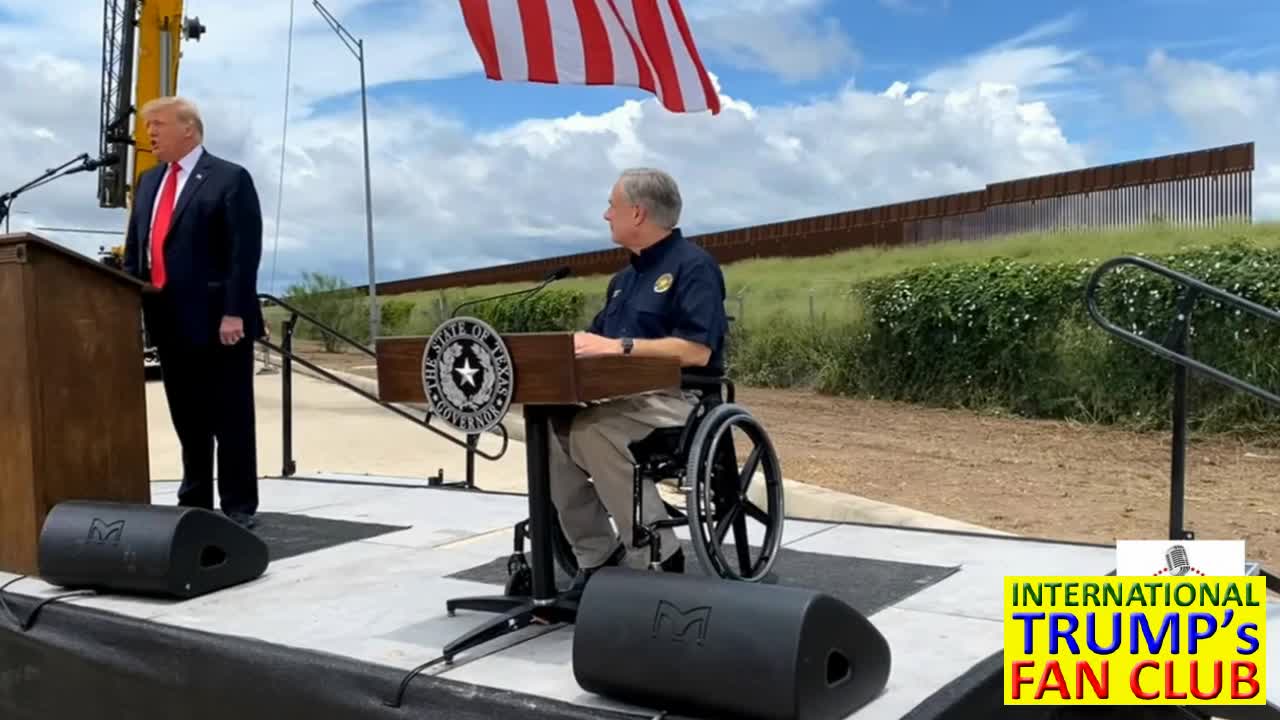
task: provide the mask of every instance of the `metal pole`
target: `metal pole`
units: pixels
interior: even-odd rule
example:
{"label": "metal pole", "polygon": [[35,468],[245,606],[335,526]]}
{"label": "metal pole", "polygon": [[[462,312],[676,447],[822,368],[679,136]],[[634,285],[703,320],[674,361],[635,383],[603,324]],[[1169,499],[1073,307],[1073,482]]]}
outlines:
{"label": "metal pole", "polygon": [[1179,362],[1174,368],[1172,423],[1170,520],[1170,540],[1191,540],[1184,524],[1185,488],[1185,465],[1187,434],[1187,368]]}
{"label": "metal pole", "polygon": [[370,344],[374,343],[379,333],[379,309],[377,305],[371,196],[371,186],[366,91],[365,68],[363,50],[363,39],[356,41],[359,52],[358,57],[360,69],[365,185],[365,199],[370,313]]}
{"label": "metal pole", "polygon": [[313,0],[313,5],[323,16],[359,63],[360,76],[365,186],[365,198],[369,294],[370,302],[370,343],[376,342],[379,332],[379,311],[377,306],[373,230],[367,110],[367,98],[366,77],[362,39],[357,39],[317,0]]}
{"label": "metal pole", "polygon": [[283,433],[282,442],[282,477],[291,477],[296,470],[292,448],[292,353],[293,349],[292,340],[297,320],[296,313],[283,323],[282,354],[282,429]]}
{"label": "metal pole", "polygon": [[[1185,528],[1185,505],[1188,398],[1188,368],[1183,363],[1175,363],[1173,378],[1170,509],[1170,540],[1194,540],[1194,534]],[[1193,288],[1187,288],[1177,306],[1178,317],[1171,329],[1172,333],[1166,344],[1170,350],[1181,355],[1186,355],[1189,350],[1191,314],[1199,292]]]}

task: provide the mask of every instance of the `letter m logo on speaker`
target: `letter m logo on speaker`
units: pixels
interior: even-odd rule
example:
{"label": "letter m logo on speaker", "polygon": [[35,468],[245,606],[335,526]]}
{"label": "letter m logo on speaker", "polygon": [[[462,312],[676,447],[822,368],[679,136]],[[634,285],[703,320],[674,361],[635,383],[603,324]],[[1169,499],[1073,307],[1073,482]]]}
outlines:
{"label": "letter m logo on speaker", "polygon": [[99,518],[95,518],[91,521],[86,540],[86,543],[103,544],[118,544],[121,539],[121,535],[125,526],[124,520],[107,523]]}
{"label": "letter m logo on speaker", "polygon": [[689,634],[690,630],[696,626],[697,630],[695,638],[698,645],[702,645],[705,640],[711,612],[711,606],[698,607],[686,612],[668,601],[660,600],[656,607],[651,638],[656,639],[665,634],[674,642],[684,642]]}

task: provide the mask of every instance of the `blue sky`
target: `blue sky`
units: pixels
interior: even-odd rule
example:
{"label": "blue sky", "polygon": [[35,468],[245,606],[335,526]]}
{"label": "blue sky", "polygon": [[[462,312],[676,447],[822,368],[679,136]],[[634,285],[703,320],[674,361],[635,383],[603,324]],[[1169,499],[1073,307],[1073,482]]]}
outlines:
{"label": "blue sky", "polygon": [[[385,280],[610,247],[601,213],[616,172],[628,165],[658,165],[676,174],[686,197],[685,228],[693,233],[978,189],[987,183],[1244,141],[1256,141],[1255,216],[1280,218],[1280,143],[1273,119],[1280,114],[1280,2],[1137,0],[1126,2],[1026,3],[968,0],[683,0],[703,60],[718,79],[725,110],[717,117],[666,113],[650,94],[634,89],[499,83],[486,80],[454,0],[328,0],[325,4],[366,46],[378,279]],[[305,271],[332,273],[358,284],[367,280],[358,65],[308,0],[295,0],[287,136],[285,132],[285,73],[291,21],[289,0],[187,0],[186,10],[209,28],[199,43],[185,43],[179,91],[200,104],[208,126],[207,148],[249,168],[258,184],[266,225],[264,268],[277,267],[276,290]],[[0,188],[18,186],[39,169],[97,148],[102,5],[85,1],[84,15],[29,0],[0,0]],[[121,227],[124,211],[96,209],[92,175],[85,174],[53,183],[24,198],[14,225]],[[67,234],[55,238],[81,250],[95,250],[102,237]]]}
{"label": "blue sky", "polygon": [[[708,19],[699,37],[701,52],[727,92],[757,105],[789,104],[827,95],[850,83],[874,91],[903,80],[925,88],[930,73],[995,48],[1051,47],[1082,67],[1058,73],[1046,70],[1041,94],[1054,100],[1055,115],[1066,134],[1091,138],[1098,146],[1102,163],[1194,148],[1196,142],[1176,122],[1127,95],[1122,76],[1130,69],[1142,67],[1151,53],[1162,51],[1244,72],[1259,72],[1280,63],[1280,42],[1272,30],[1280,25],[1280,3],[1191,0],[1145,0],[1051,4],[982,0],[947,0],[881,0],[856,2],[814,2],[814,11],[799,14],[847,38],[848,52],[801,76],[782,76],[715,32],[716,18]],[[371,97],[427,103],[457,114],[469,127],[486,131],[531,117],[561,117],[577,112],[597,115],[628,99],[648,97],[636,89],[490,83],[473,72],[449,78],[388,83],[371,87]],[[369,28],[402,21],[415,3],[382,0],[369,7],[365,21]],[[316,107],[320,113],[360,102],[357,90],[327,97]],[[1016,74],[1016,64],[1004,70]]]}

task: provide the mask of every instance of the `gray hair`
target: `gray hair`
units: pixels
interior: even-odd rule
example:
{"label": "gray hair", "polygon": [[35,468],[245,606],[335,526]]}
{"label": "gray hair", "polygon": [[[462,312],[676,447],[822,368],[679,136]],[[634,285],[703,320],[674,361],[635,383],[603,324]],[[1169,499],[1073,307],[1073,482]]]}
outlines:
{"label": "gray hair", "polygon": [[676,182],[670,175],[660,170],[649,168],[632,168],[624,171],[620,178],[622,189],[630,202],[644,208],[653,223],[666,229],[672,229],[678,225],[682,208],[682,199]]}

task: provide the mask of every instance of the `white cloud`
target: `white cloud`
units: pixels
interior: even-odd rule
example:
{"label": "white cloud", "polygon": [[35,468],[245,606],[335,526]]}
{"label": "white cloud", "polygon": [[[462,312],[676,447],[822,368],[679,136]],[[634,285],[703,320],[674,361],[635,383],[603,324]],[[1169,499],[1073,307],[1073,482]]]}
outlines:
{"label": "white cloud", "polygon": [[[386,280],[610,246],[601,214],[616,172],[627,165],[656,165],[674,172],[686,197],[684,225],[691,232],[785,219],[980,188],[984,183],[1085,166],[1085,152],[1064,135],[1047,103],[1029,102],[1015,85],[976,81],[934,92],[912,92],[902,84],[870,91],[851,88],[811,102],[760,107],[726,96],[721,115],[675,115],[650,100],[627,102],[603,114],[531,120],[480,133],[443,111],[416,103],[371,103],[369,110],[378,277]],[[312,38],[295,44],[294,79],[306,90],[293,97],[286,158],[276,290],[305,270],[340,274],[355,284],[365,279],[364,197],[359,109],[315,115],[306,103],[325,93],[355,87],[341,78],[343,66],[355,67],[327,25],[311,25]],[[217,4],[201,2],[195,9],[210,31],[199,43],[188,43],[182,70],[183,92],[195,96],[206,116],[209,150],[250,167],[261,195],[266,229],[261,288],[267,289],[274,241],[287,15],[275,2],[247,20]],[[97,147],[98,57],[73,43],[47,42],[64,22],[51,13],[45,25],[0,35],[35,46],[67,48],[60,57],[0,54],[0,190],[13,187],[39,171]],[[407,34],[435,23],[419,42],[379,45],[379,79],[416,76],[428,57],[449,57],[437,74],[457,73],[476,62],[470,46],[456,50],[460,17],[434,17],[431,8],[378,32]],[[124,212],[97,210],[92,173],[43,186],[19,201],[13,225],[122,227]],[[83,251],[96,248],[102,237],[49,234]],[[305,63],[323,63],[337,74],[326,79]],[[311,4],[298,0],[299,19]],[[486,93],[501,102],[500,86]],[[84,39],[90,50],[99,37]]]}
{"label": "white cloud", "polygon": [[1099,63],[1081,51],[1046,42],[1069,33],[1080,23],[1080,15],[1072,13],[1039,24],[1018,35],[934,69],[919,80],[921,87],[941,91],[951,91],[968,88],[984,82],[1015,86],[1028,98],[1063,101],[1082,98],[1090,94],[1083,91],[1084,82]]}
{"label": "white cloud", "polygon": [[835,18],[819,18],[800,14],[775,12],[757,14],[741,13],[715,20],[701,27],[697,38],[700,48],[711,51],[715,58],[744,69],[764,69],[788,81],[800,81],[824,76],[833,71],[849,68],[859,57],[850,38]]}
{"label": "white cloud", "polygon": [[1280,217],[1280,143],[1273,141],[1277,136],[1275,122],[1280,113],[1280,71],[1268,70],[1253,72],[1229,69],[1209,62],[1180,59],[1159,51],[1149,56],[1146,68],[1147,98],[1155,98],[1185,125],[1198,142],[1207,145],[1222,145],[1255,141],[1254,217],[1274,219]]}
{"label": "white cloud", "polygon": [[922,14],[937,11],[949,11],[951,6],[951,0],[879,0],[880,5],[890,10],[915,14]]}

